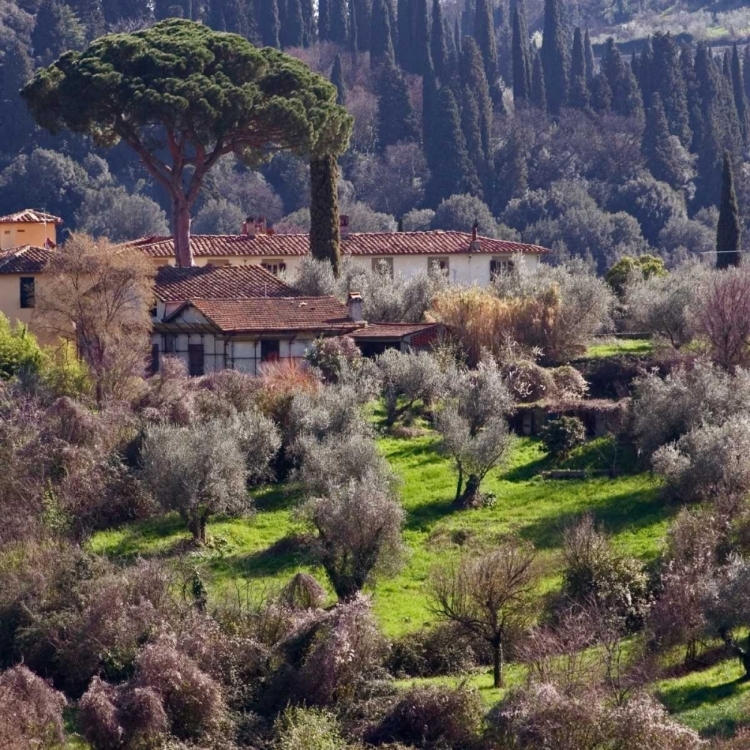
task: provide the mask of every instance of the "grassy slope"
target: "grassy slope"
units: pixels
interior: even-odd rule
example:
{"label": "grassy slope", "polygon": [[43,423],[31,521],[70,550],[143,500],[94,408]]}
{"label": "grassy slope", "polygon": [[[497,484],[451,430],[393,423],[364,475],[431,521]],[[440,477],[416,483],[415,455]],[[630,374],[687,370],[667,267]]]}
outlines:
{"label": "grassy slope", "polygon": [[[434,621],[425,595],[425,582],[433,565],[459,550],[462,545],[486,545],[512,530],[536,545],[545,571],[543,589],[550,590],[559,584],[559,553],[563,529],[585,512],[592,512],[623,550],[649,561],[658,553],[667,524],[677,509],[660,501],[658,483],[647,473],[627,473],[615,479],[600,477],[583,480],[547,481],[537,475],[549,463],[537,441],[518,439],[507,467],[490,475],[483,489],[496,495],[495,507],[465,512],[455,511],[451,504],[456,482],[449,462],[438,454],[434,435],[406,440],[384,437],[379,442],[382,451],[401,478],[400,494],[407,513],[405,536],[410,553],[402,572],[395,578],[379,582],[373,592],[376,612],[386,632],[393,637]],[[208,579],[215,597],[234,596],[248,586],[257,591],[279,585],[298,570],[310,570],[323,582],[324,576],[293,540],[301,531],[293,512],[300,493],[294,486],[264,489],[256,494],[257,512],[253,518],[216,521],[209,526],[217,542],[212,550],[193,554],[193,560]],[[716,731],[732,726],[746,711],[745,685],[733,682],[740,674],[735,662],[724,662],[704,671],[662,681],[654,688],[676,716],[699,730]],[[161,555],[174,558],[185,546],[187,535],[176,517],[167,517],[97,534],[91,542],[92,550],[117,557]],[[601,440],[589,444],[567,463],[571,468],[600,467],[611,463],[611,445]],[[489,674],[483,673],[471,677],[489,704],[501,697],[491,687]],[[521,669],[511,666],[507,677],[511,685],[524,679]],[[620,458],[621,467],[627,469],[627,456]]]}

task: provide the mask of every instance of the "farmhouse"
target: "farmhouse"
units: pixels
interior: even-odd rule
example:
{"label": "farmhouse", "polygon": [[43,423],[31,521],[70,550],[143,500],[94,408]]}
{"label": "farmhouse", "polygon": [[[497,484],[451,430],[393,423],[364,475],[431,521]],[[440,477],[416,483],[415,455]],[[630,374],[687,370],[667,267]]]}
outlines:
{"label": "farmhouse", "polygon": [[[488,285],[494,275],[508,269],[512,263],[521,261],[532,271],[549,250],[538,246],[483,237],[474,232],[442,231],[379,233],[349,233],[347,216],[341,218],[341,255],[369,269],[385,269],[392,274],[407,276],[439,268],[453,282],[468,284]],[[260,265],[279,277],[293,278],[303,258],[309,254],[309,238],[307,234],[276,234],[266,228],[265,221],[249,219],[244,223],[241,233],[236,235],[192,235],[191,244],[195,265]],[[157,266],[174,265],[175,261],[172,237],[145,237],[128,244],[141,249]]]}
{"label": "farmhouse", "polygon": [[156,306],[153,311],[152,370],[157,372],[163,355],[176,356],[184,361],[190,375],[197,376],[224,369],[234,369],[256,375],[262,363],[279,360],[301,360],[311,343],[318,337],[348,334],[364,327],[360,314],[361,302],[357,295],[351,295],[348,307],[333,297],[305,297],[261,267],[255,265],[244,267],[221,267],[208,265],[186,269],[166,266],[158,269],[155,281]]}

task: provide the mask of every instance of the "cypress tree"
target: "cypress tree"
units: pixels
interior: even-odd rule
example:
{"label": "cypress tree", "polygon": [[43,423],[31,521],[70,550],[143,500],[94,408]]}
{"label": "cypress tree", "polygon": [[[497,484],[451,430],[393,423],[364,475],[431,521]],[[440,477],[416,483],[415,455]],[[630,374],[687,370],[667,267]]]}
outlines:
{"label": "cypress tree", "polygon": [[[318,20],[317,24],[318,30],[318,37],[321,42],[330,40],[330,26],[331,22],[330,11],[330,0],[318,0]],[[261,5],[263,4],[264,0],[261,0]]]}
{"label": "cypress tree", "polygon": [[474,171],[469,178],[472,183],[479,185],[479,190],[476,194],[483,199],[489,193],[489,162],[484,156],[485,152],[480,124],[480,115],[476,98],[470,89],[463,87],[462,92],[461,115],[461,125],[466,143],[468,155],[473,165]]}
{"label": "cypress tree", "polygon": [[607,79],[603,72],[599,72],[592,80],[590,85],[591,97],[591,106],[598,114],[605,114],[611,111],[613,95]]}
{"label": "cypress tree", "polygon": [[433,145],[434,141],[434,134],[433,125],[439,115],[439,91],[437,79],[432,68],[430,68],[423,77],[422,96],[422,128],[424,151],[426,156],[430,153],[434,153],[436,150]]}
{"label": "cypress tree", "polygon": [[536,107],[543,110],[547,110],[547,101],[544,75],[540,53],[536,51],[534,57],[532,73],[531,98],[531,103]]}
{"label": "cypress tree", "polygon": [[106,25],[102,8],[101,0],[68,0],[67,4],[73,11],[86,30],[86,40],[90,41],[100,36],[106,32]]}
{"label": "cypress tree", "polygon": [[505,146],[496,161],[496,175],[493,207],[494,213],[498,215],[502,213],[512,199],[522,196],[528,188],[528,165],[526,151],[520,133],[520,128],[516,125],[511,130]]}
{"label": "cypress tree", "polygon": [[252,20],[248,13],[248,9],[246,3],[241,0],[227,0],[224,4],[223,13],[224,22],[226,31],[238,34],[249,39],[255,30],[253,26]]}
{"label": "cypress tree", "polygon": [[438,96],[438,118],[429,126],[435,130],[434,137],[430,139],[432,148],[426,155],[431,172],[431,178],[428,190],[431,205],[436,206],[444,199],[456,194],[478,189],[478,185],[472,183],[473,166],[470,162],[462,129],[457,105],[451,90],[446,86],[440,89]]}
{"label": "cypress tree", "polygon": [[3,150],[9,154],[19,152],[25,141],[31,137],[34,131],[34,123],[28,108],[19,96],[19,91],[33,76],[33,63],[24,45],[14,36],[8,40],[0,68],[0,130],[3,134]]}
{"label": "cypress tree", "polygon": [[430,44],[431,57],[434,70],[438,78],[442,81],[447,80],[448,64],[448,52],[446,40],[444,19],[440,0],[433,0],[432,9]]}
{"label": "cypress tree", "polygon": [[395,48],[397,61],[402,70],[411,72],[412,48],[411,49],[412,35],[411,25],[412,23],[412,4],[413,0],[398,0],[397,7],[397,16],[398,42]]}
{"label": "cypress tree", "polygon": [[366,51],[370,49],[370,35],[372,15],[372,4],[371,0],[352,0],[352,5],[350,11],[350,16],[354,15],[356,19],[357,37],[357,45],[358,51]]}
{"label": "cypress tree", "polygon": [[472,92],[477,105],[482,147],[482,157],[487,163],[490,159],[491,145],[492,111],[492,102],[488,83],[485,73],[480,51],[473,37],[467,37],[464,41],[461,59],[460,79],[462,88],[467,89]]}
{"label": "cypress tree", "polygon": [[650,106],[652,96],[655,89],[656,85],[653,79],[654,69],[654,56],[651,38],[649,37],[644,44],[639,60],[638,69],[639,73],[638,81],[641,88],[642,99],[646,108]]}
{"label": "cypress tree", "polygon": [[741,60],[738,48],[735,42],[732,52],[732,75],[733,93],[741,131],[744,143],[747,143],[749,126],[748,117],[748,103],[745,91],[745,84]]}
{"label": "cypress tree", "polygon": [[583,39],[580,27],[575,27],[574,32],[571,60],[571,70],[570,75],[572,81],[579,77],[583,77],[584,81],[588,81],[588,77],[586,67],[586,63]]}
{"label": "cypress tree", "polygon": [[430,23],[427,0],[412,0],[412,11],[414,15],[413,28],[413,72],[419,75],[423,75],[432,64],[431,60],[430,41]]}
{"label": "cypress tree", "polygon": [[335,43],[341,45],[345,45],[348,40],[348,31],[349,23],[347,7],[347,0],[328,0],[329,6],[330,30],[330,40]]}
{"label": "cypress tree", "polygon": [[49,63],[71,48],[80,49],[85,45],[85,29],[71,9],[57,0],[43,0],[37,12],[34,28],[31,33],[31,42],[35,57],[44,64]]}
{"label": "cypress tree", "polygon": [[544,33],[541,56],[548,109],[551,114],[558,114],[567,101],[568,90],[569,70],[566,35],[563,23],[561,0],[545,0]]}
{"label": "cypress tree", "polygon": [[449,20],[444,16],[443,18],[444,32],[443,36],[445,43],[446,52],[445,63],[445,77],[446,81],[453,81],[458,77],[459,65],[459,53],[456,47],[455,38]]}
{"label": "cypress tree", "polygon": [[461,14],[461,27],[460,31],[462,37],[467,36],[474,36],[474,23],[476,15],[476,0],[465,0],[464,4],[464,8]]}
{"label": "cypress tree", "polygon": [[419,136],[418,124],[411,103],[405,78],[401,71],[391,60],[382,65],[379,73],[377,90],[378,96],[377,124],[379,149],[383,152],[389,146],[402,142],[417,141]]}
{"label": "cypress tree", "polygon": [[685,181],[680,169],[680,157],[677,147],[670,133],[666,116],[660,95],[656,93],[652,96],[651,105],[646,112],[646,124],[642,141],[642,152],[646,160],[646,165],[655,179],[668,183],[675,189],[679,189]]}
{"label": "cypress tree", "polygon": [[474,31],[473,35],[477,43],[482,56],[487,80],[493,93],[498,81],[498,55],[494,27],[493,9],[490,0],[476,0]]}
{"label": "cypress tree", "polygon": [[593,78],[596,74],[596,67],[595,58],[588,28],[587,27],[584,37],[584,55],[586,67],[587,83],[590,83]]}
{"label": "cypress tree", "polygon": [[357,57],[359,50],[359,35],[356,6],[355,0],[350,0],[349,5],[349,17],[348,40],[349,51],[353,59]]}
{"label": "cypress tree", "polygon": [[302,6],[300,0],[282,0],[283,6],[285,10],[280,26],[280,40],[283,47],[299,47],[303,45],[304,35],[303,31],[304,25],[302,11]]}
{"label": "cypress tree", "polygon": [[225,32],[228,30],[224,11],[224,3],[220,0],[210,0],[207,9],[207,15],[206,22],[209,27],[217,31]]}
{"label": "cypress tree", "polygon": [[589,87],[586,81],[585,77],[579,75],[572,78],[569,93],[569,106],[576,109],[585,110],[589,108],[590,102],[590,94]]}
{"label": "cypress tree", "polygon": [[457,18],[454,23],[454,44],[456,51],[457,58],[459,58],[461,54],[462,48],[462,39],[461,28]]}
{"label": "cypress tree", "polygon": [[371,33],[371,64],[377,64],[383,62],[394,62],[394,52],[391,34],[390,17],[387,0],[374,0]]}
{"label": "cypress tree", "polygon": [[310,168],[311,203],[310,208],[311,223],[310,236],[310,251],[313,258],[330,262],[337,277],[340,269],[340,237],[339,214],[337,191],[338,183],[338,163],[335,156],[318,156],[311,158]]}
{"label": "cypress tree", "polygon": [[686,148],[690,147],[691,137],[685,80],[681,72],[681,66],[677,46],[670,34],[656,33],[652,39],[653,53],[652,69],[649,80],[653,83],[653,90],[660,94],[670,128],[670,132],[678,137]]}
{"label": "cypress tree", "polygon": [[343,69],[342,59],[340,53],[337,53],[333,64],[330,81],[336,86],[337,92],[337,103],[343,106],[346,101],[346,88]]}
{"label": "cypress tree", "polygon": [[630,67],[624,60],[621,54],[615,45],[611,36],[607,41],[601,61],[601,70],[607,79],[612,95],[612,110],[619,115],[630,117],[643,115],[643,108],[640,90]]}
{"label": "cypress tree", "polygon": [[277,48],[281,45],[279,36],[280,30],[280,24],[277,0],[265,0],[260,5],[259,25],[263,45]]}
{"label": "cypress tree", "polygon": [[745,46],[743,53],[743,76],[745,87],[745,95],[750,102],[750,44]]}
{"label": "cypress tree", "polygon": [[308,47],[312,46],[315,42],[317,38],[317,32],[314,13],[313,0],[301,0],[301,7],[303,27],[303,46]]}
{"label": "cypress tree", "polygon": [[731,58],[730,53],[728,49],[726,49],[723,56],[722,61],[722,72],[725,77],[728,81],[731,81],[732,74],[731,67]]}
{"label": "cypress tree", "polygon": [[513,32],[512,51],[513,73],[513,93],[515,103],[519,106],[529,102],[530,95],[531,81],[529,76],[530,68],[528,30],[526,25],[524,0],[519,0],[513,11]]}
{"label": "cypress tree", "polygon": [[739,209],[734,184],[732,165],[729,154],[725,152],[723,159],[722,184],[719,218],[717,228],[717,257],[716,266],[720,269],[741,265],[741,227]]}

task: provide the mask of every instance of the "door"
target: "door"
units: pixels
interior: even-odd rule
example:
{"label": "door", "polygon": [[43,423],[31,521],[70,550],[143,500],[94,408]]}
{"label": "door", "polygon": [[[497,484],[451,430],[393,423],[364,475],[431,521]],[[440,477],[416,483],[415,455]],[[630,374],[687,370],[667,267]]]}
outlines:
{"label": "door", "polygon": [[204,348],[203,344],[188,344],[188,353],[189,375],[193,377],[198,377],[204,375]]}
{"label": "door", "polygon": [[280,357],[280,344],[279,340],[261,340],[261,362],[269,362],[278,361]]}

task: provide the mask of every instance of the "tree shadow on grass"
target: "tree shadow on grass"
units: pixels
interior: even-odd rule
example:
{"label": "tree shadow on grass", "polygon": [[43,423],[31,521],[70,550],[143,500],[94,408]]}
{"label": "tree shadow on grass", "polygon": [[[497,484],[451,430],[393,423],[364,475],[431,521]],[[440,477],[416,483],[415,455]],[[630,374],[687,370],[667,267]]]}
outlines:
{"label": "tree shadow on grass", "polygon": [[304,535],[288,535],[278,540],[268,547],[246,555],[227,557],[215,561],[216,567],[229,566],[234,574],[249,578],[274,577],[295,570],[301,566],[308,566],[317,564],[317,559],[313,549],[311,537]]}
{"label": "tree shadow on grass", "polygon": [[435,524],[444,518],[453,514],[460,512],[453,503],[453,497],[449,498],[439,498],[429,503],[424,503],[409,510],[406,521],[405,528],[411,531],[428,531]]}
{"label": "tree shadow on grass", "polygon": [[[125,559],[139,557],[146,559],[161,557],[171,557],[184,552],[185,545],[190,543],[191,538],[183,520],[174,512],[148,520],[131,524],[123,528],[123,536],[118,542],[108,547],[103,551],[106,556]],[[166,539],[170,537],[176,537],[167,543],[154,546],[159,539]]]}
{"label": "tree shadow on grass", "polygon": [[253,493],[255,508],[260,512],[270,512],[284,510],[289,510],[296,506],[302,498],[302,488],[297,484],[275,484],[263,487]]}
{"label": "tree shadow on grass", "polygon": [[565,530],[578,522],[585,513],[590,513],[598,524],[602,525],[607,533],[616,534],[625,530],[636,532],[661,522],[675,515],[679,511],[680,506],[661,501],[659,488],[632,491],[610,497],[606,502],[590,509],[565,511],[552,516],[545,516],[525,526],[520,532],[522,537],[530,541],[539,549],[559,548],[562,544]]}

